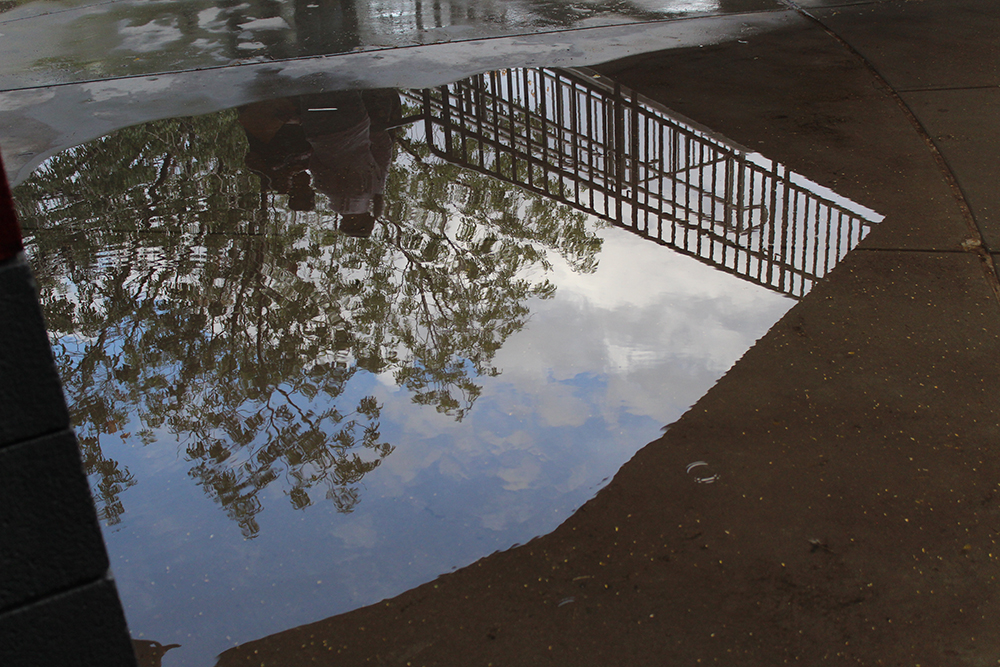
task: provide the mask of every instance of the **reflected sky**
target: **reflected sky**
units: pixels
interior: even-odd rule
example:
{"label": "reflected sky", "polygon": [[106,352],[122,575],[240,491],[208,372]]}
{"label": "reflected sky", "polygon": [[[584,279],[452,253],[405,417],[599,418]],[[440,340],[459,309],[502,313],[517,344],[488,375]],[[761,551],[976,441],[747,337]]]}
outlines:
{"label": "reflected sky", "polygon": [[[589,498],[641,447],[687,410],[794,302],[865,234],[878,217],[641,99],[583,72],[517,71],[524,89],[484,76],[435,90],[307,95],[195,118],[170,119],[129,128],[51,158],[16,190],[30,254],[130,627],[135,637],[178,646],[163,657],[164,665],[211,665],[218,653],[236,644],[375,602],[552,529]],[[364,164],[363,197],[329,173],[347,155],[355,175]],[[594,109],[606,138],[567,120]],[[378,157],[388,143],[393,160],[384,170]],[[666,194],[681,191],[673,209],[665,206]],[[367,216],[372,224],[361,229],[350,216]]]}

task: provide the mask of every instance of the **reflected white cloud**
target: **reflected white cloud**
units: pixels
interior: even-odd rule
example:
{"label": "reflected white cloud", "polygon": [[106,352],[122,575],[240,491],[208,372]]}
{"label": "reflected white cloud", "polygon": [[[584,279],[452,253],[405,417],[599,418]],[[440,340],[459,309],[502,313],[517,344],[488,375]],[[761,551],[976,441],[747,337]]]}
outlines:
{"label": "reflected white cloud", "polygon": [[[538,387],[590,375],[603,378],[603,394],[585,402],[557,384],[535,408],[547,415],[546,405],[572,407],[575,425],[580,425],[583,404],[599,408],[608,423],[614,423],[617,410],[667,423],[680,416],[677,410],[688,407],[757,340],[792,303],[788,298],[743,281],[621,231],[605,230],[599,270],[592,274],[575,274],[556,260],[553,279],[559,286],[557,299],[535,304],[528,328],[511,341],[497,354],[498,365],[504,369],[501,379],[527,393]],[[561,424],[558,413],[547,417],[552,425]]]}

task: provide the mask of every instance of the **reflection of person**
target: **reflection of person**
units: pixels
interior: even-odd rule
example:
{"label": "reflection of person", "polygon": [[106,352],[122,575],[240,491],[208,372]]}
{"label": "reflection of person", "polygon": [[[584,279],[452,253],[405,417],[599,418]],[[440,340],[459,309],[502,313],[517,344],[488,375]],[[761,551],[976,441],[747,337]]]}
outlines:
{"label": "reflection of person", "polygon": [[303,96],[300,101],[302,127],[313,150],[309,163],[315,188],[327,195],[332,209],[342,214],[341,228],[345,233],[368,237],[384,205],[384,190],[392,153],[393,138],[389,126],[401,116],[398,93],[391,90],[361,91],[350,91]]}
{"label": "reflection of person", "polygon": [[392,156],[393,126],[402,117],[398,93],[393,90],[345,91],[315,94],[248,105],[240,109],[240,121],[251,143],[246,164],[266,179],[265,187],[289,195],[292,210],[311,210],[314,205],[313,187],[328,197],[330,208],[341,214],[340,230],[346,234],[365,237],[369,236],[384,207],[384,191]]}
{"label": "reflection of person", "polygon": [[289,207],[293,210],[312,210],[314,206],[314,194],[309,183],[309,176],[305,172],[312,149],[299,123],[297,106],[292,99],[278,99],[250,104],[239,109],[239,121],[248,136],[249,150],[245,158],[248,167],[260,175],[263,189],[289,195]]}

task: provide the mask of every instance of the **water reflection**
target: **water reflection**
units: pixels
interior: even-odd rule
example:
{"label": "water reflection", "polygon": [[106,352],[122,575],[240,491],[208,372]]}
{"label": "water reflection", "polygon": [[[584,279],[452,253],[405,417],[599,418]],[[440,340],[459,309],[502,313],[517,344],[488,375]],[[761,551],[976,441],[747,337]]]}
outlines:
{"label": "water reflection", "polygon": [[[554,527],[665,423],[677,418],[787,307],[853,245],[873,222],[864,211],[614,85],[577,71],[521,70],[490,74],[434,90],[321,93],[265,102],[208,116],[167,120],[125,129],[52,158],[16,190],[55,350],[102,518],[132,629],[181,646],[164,659],[203,663],[225,646],[376,600]],[[205,496],[222,509],[237,532],[202,507]],[[263,611],[234,610],[234,598]]]}
{"label": "water reflection", "polygon": [[[258,534],[259,490],[281,479],[295,508],[312,504],[317,488],[342,511],[349,512],[358,500],[357,482],[393,449],[379,434],[379,403],[369,395],[348,401],[344,391],[355,372],[392,373],[396,383],[412,392],[413,400],[460,419],[470,408],[481,390],[475,378],[498,374],[490,359],[510,334],[521,329],[528,315],[527,299],[552,296],[550,282],[520,277],[531,267],[546,264],[543,248],[556,248],[579,270],[592,269],[600,243],[579,214],[450,165],[421,163],[418,146],[396,166],[386,212],[373,243],[360,243],[333,232],[358,217],[348,183],[330,165],[347,158],[333,154],[326,120],[298,125],[327,152],[305,151],[313,182],[331,201],[309,218],[267,196],[276,179],[254,179],[242,165],[255,162],[256,140],[244,143],[249,109],[234,118],[233,112],[131,128],[60,155],[18,189],[26,226],[46,230],[33,236],[33,256],[62,376],[72,403],[87,470],[95,475],[100,516],[117,524],[124,509],[119,496],[136,478],[103,453],[108,436],[152,443],[164,429],[183,446],[191,474],[240,526],[246,537]],[[367,174],[359,187],[382,189]],[[296,99],[307,108],[317,98]],[[356,134],[354,124],[340,134]],[[510,214],[521,209],[524,221]]]}
{"label": "water reflection", "polygon": [[330,209],[340,215],[340,231],[353,236],[368,237],[384,209],[385,186],[391,161],[395,131],[392,127],[402,121],[399,94],[391,90],[341,91],[259,102],[239,108],[239,122],[247,134],[249,149],[246,158],[247,165],[261,177],[262,188],[287,195],[289,209],[296,211],[309,211],[315,208],[315,188],[326,196]]}
{"label": "water reflection", "polygon": [[296,0],[287,4],[270,0],[228,1],[190,0],[152,5],[131,0],[102,3],[65,2],[54,12],[51,3],[13,1],[0,4],[0,24],[19,21],[18,30],[10,29],[0,50],[3,54],[0,76],[14,76],[21,83],[49,84],[65,82],[346,53],[359,50],[426,44],[579,27],[604,26],[632,22],[661,20],[687,16],[781,8],[775,0],[584,0],[578,3],[561,0],[380,0],[368,3],[351,0]]}
{"label": "water reflection", "polygon": [[430,150],[448,160],[518,185],[615,224],[743,278],[793,296],[801,296],[867,234],[877,215],[822,190],[784,167],[703,130],[612,82],[576,71],[524,69],[489,73],[423,93]]}

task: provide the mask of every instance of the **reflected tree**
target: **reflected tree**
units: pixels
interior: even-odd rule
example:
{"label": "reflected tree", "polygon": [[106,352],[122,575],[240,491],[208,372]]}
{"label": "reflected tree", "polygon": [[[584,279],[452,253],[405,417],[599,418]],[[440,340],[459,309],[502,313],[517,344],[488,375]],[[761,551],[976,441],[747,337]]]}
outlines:
{"label": "reflected tree", "polygon": [[200,117],[166,120],[126,129],[50,159],[16,191],[55,352],[102,517],[114,525],[125,512],[121,494],[138,479],[114,458],[114,442],[148,445],[178,442],[192,477],[251,538],[258,533],[263,489],[277,483],[295,508],[305,508],[323,496],[347,513],[360,501],[358,483],[394,449],[380,434],[381,404],[352,380],[360,372],[391,375],[420,403],[461,420],[482,390],[476,378],[500,373],[491,360],[506,338],[526,325],[531,298],[549,298],[555,290],[543,275],[556,253],[578,270],[593,270],[601,242],[582,215],[483,176],[432,159],[416,130],[404,137],[386,189],[387,208],[370,239],[351,238],[336,232],[336,215],[327,210],[305,213],[289,210],[286,196],[266,192],[244,163],[247,143],[234,111]]}

